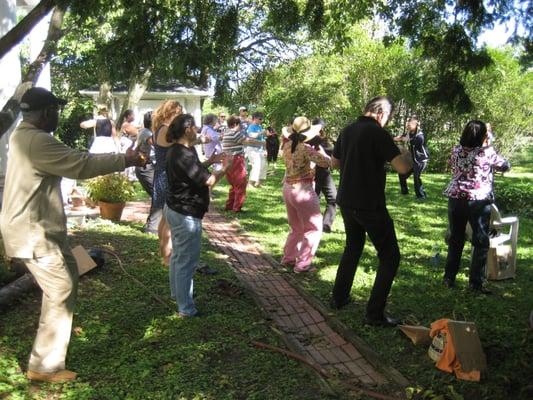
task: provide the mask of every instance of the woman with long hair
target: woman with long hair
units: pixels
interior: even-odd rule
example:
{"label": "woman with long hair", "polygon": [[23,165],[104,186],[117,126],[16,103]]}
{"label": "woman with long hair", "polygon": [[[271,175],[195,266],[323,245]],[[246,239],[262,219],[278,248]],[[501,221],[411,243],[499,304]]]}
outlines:
{"label": "woman with long hair", "polygon": [[152,126],[154,134],[154,139],[155,165],[153,187],[152,208],[158,221],[158,232],[160,243],[160,253],[164,264],[168,266],[170,256],[172,251],[172,247],[169,227],[166,221],[162,216],[162,211],[165,204],[167,187],[167,179],[165,166],[168,149],[172,146],[172,142],[167,142],[167,130],[172,120],[178,115],[182,114],[182,106],[177,100],[165,100],[160,105],[153,113],[152,118]]}
{"label": "woman with long hair", "polygon": [[224,153],[210,157],[209,164],[224,161],[224,167],[212,174],[208,171],[206,163],[201,163],[199,159],[194,145],[197,141],[197,128],[193,117],[189,114],[181,114],[173,119],[166,133],[166,141],[172,145],[168,150],[166,169],[168,181],[167,196],[164,214],[170,228],[173,250],[170,260],[169,277],[171,294],[176,300],[179,317],[192,317],[198,315],[193,299],[193,275],[199,261],[202,229],[202,219],[208,208],[210,199],[209,191],[222,177],[231,165],[231,160],[226,160]]}
{"label": "woman with long hair", "polygon": [[117,153],[119,148],[119,142],[113,121],[109,117],[109,113],[106,106],[98,106],[98,114],[95,118],[83,121],[79,124],[82,129],[88,129],[93,128],[94,134],[93,140],[89,150],[90,153]]}
{"label": "woman with long hair", "polygon": [[444,193],[448,198],[448,214],[450,234],[444,278],[444,285],[449,288],[454,287],[456,276],[459,270],[462,253],[465,242],[465,229],[468,221],[472,228],[472,244],[474,249],[472,255],[469,278],[469,288],[475,292],[489,295],[490,290],[483,286],[483,278],[490,241],[489,236],[491,205],[494,201],[493,188],[493,170],[505,172],[511,168],[509,162],[499,155],[492,146],[487,146],[487,129],[484,123],[473,119],[465,125],[459,144],[452,149],[450,164],[452,172],[452,179]]}

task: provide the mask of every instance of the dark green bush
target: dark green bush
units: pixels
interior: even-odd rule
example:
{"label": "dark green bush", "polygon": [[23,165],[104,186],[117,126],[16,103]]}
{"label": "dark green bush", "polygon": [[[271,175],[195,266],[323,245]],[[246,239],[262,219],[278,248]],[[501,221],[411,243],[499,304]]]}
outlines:
{"label": "dark green bush", "polygon": [[89,143],[93,136],[93,130],[91,129],[85,130],[80,128],[80,122],[86,119],[92,118],[93,103],[91,99],[78,97],[72,97],[61,115],[58,128],[56,132],[57,137],[64,143],[73,148],[80,150],[87,150],[89,147]]}
{"label": "dark green bush", "polygon": [[533,186],[527,183],[523,180],[518,180],[514,179],[506,182],[504,177],[501,181],[497,180],[494,191],[498,208],[505,214],[512,213],[520,216],[527,217],[533,216]]}

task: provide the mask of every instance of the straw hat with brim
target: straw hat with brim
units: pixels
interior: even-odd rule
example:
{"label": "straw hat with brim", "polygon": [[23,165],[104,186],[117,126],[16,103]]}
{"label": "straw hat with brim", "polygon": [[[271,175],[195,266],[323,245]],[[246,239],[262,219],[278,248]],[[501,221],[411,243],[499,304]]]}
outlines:
{"label": "straw hat with brim", "polygon": [[322,126],[318,124],[316,125],[312,125],[309,119],[305,117],[301,116],[294,119],[293,124],[289,127],[283,127],[282,132],[283,136],[288,139],[290,135],[294,133],[298,133],[302,134],[306,137],[305,142],[309,141],[320,133]]}

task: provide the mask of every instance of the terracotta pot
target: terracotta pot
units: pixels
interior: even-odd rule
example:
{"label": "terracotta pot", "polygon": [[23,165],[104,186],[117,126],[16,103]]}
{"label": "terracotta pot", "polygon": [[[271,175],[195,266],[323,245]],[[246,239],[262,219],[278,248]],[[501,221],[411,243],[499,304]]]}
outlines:
{"label": "terracotta pot", "polygon": [[99,201],[98,204],[100,208],[100,214],[103,219],[108,219],[114,221],[120,221],[122,213],[126,203],[125,202],[117,203],[110,203]]}

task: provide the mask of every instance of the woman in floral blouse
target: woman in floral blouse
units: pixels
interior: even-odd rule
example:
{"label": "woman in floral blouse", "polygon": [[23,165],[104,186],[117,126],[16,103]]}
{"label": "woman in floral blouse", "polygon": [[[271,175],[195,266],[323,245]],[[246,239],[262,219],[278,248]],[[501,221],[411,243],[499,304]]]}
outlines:
{"label": "woman in floral blouse", "polygon": [[286,140],[282,147],[283,158],[286,166],[283,189],[283,195],[287,210],[290,231],[285,244],[282,264],[294,267],[294,272],[305,272],[310,270],[312,261],[322,235],[322,218],[319,200],[313,188],[314,176],[313,163],[325,168],[330,167],[330,158],[323,149],[316,150],[305,142],[316,136],[321,129],[321,125],[314,125],[305,117],[296,117],[290,127],[283,128],[283,135]]}
{"label": "woman in floral blouse", "polygon": [[485,124],[480,121],[474,120],[467,123],[463,131],[459,145],[453,148],[450,161],[452,173],[452,179],[444,193],[448,198],[448,212],[449,226],[451,234],[448,245],[448,253],[445,270],[444,283],[446,287],[453,287],[458,270],[465,241],[465,229],[468,221],[472,228],[472,244],[474,248],[470,268],[469,287],[474,291],[488,295],[491,291],[482,286],[482,282],[489,246],[489,229],[491,204],[494,200],[493,191],[493,170],[505,172],[511,168],[509,162],[500,156],[492,146],[487,146],[487,129]]}

